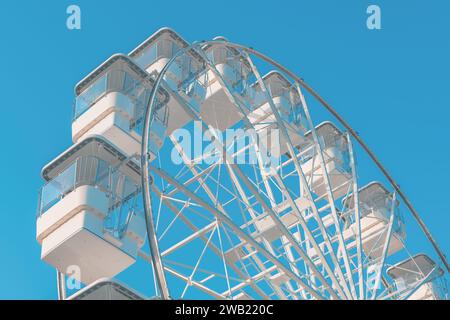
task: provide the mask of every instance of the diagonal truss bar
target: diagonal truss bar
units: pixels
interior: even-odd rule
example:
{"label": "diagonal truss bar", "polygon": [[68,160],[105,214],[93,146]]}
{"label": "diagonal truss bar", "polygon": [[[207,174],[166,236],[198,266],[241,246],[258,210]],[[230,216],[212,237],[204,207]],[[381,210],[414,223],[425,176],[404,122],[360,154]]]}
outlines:
{"label": "diagonal truss bar", "polygon": [[[187,277],[177,272],[169,267],[165,266],[164,270],[178,278],[182,280],[187,284],[189,284],[197,288],[211,296],[216,298],[217,299],[222,300],[226,300],[226,297],[219,293],[196,281],[192,280],[191,280]],[[139,251],[138,254],[139,256],[151,264],[153,263],[153,259],[147,254],[142,251]]]}

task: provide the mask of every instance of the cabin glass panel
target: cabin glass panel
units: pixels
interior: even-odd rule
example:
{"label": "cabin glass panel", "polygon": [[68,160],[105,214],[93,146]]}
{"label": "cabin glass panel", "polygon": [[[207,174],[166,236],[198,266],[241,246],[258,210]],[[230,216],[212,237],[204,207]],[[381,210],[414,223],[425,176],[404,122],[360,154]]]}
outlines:
{"label": "cabin glass panel", "polygon": [[110,92],[119,92],[130,98],[134,106],[133,119],[132,123],[136,123],[139,118],[142,117],[145,106],[150,96],[151,92],[147,87],[143,85],[141,80],[127,71],[120,69],[114,69],[107,72],[107,73],[98,79],[87,89],[80,94],[76,99],[74,113],[74,121],[96,103],[97,101]]}

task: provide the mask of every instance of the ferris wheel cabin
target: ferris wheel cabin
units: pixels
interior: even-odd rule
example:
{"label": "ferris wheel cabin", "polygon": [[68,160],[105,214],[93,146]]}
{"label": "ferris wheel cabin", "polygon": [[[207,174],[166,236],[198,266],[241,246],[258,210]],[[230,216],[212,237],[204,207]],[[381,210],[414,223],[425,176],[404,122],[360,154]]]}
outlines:
{"label": "ferris wheel cabin", "polygon": [[388,275],[393,279],[397,290],[396,291],[401,299],[414,300],[446,300],[448,297],[447,285],[444,276],[443,278],[444,272],[431,258],[424,254],[419,254],[407,259],[391,267],[387,271]]}
{"label": "ferris wheel cabin", "polygon": [[[221,131],[231,127],[241,120],[243,116],[247,111],[236,106],[239,101],[235,101],[229,94],[243,88],[246,83],[246,77],[251,71],[249,66],[244,62],[240,53],[236,50],[224,44],[217,44],[213,46],[209,45],[204,47],[203,50],[214,68],[214,70],[208,69],[208,71],[199,77],[199,81],[203,84],[206,89],[206,93],[204,102],[201,107],[201,117],[204,122]],[[220,37],[213,40],[226,40]]]}
{"label": "ferris wheel cabin", "polygon": [[37,240],[41,246],[41,258],[64,274],[69,266],[78,266],[80,270],[79,280],[87,285],[100,278],[114,276],[135,262],[138,249],[143,246],[146,234],[144,219],[133,200],[139,191],[140,174],[138,165],[104,138],[96,136],[92,136],[74,145],[47,165],[42,171],[42,175],[46,182],[40,192],[37,222]]}
{"label": "ferris wheel cabin", "polygon": [[[279,124],[272,110],[272,102],[281,118],[289,136],[290,141],[294,147],[298,145],[303,144],[305,140],[304,136],[307,130],[306,120],[297,90],[280,72],[272,71],[262,77],[264,84],[268,91],[272,100],[270,103],[263,92],[259,82],[254,83],[251,89],[254,93],[252,94],[253,98],[254,109],[248,114],[248,118],[254,127],[259,136],[263,138],[262,141],[272,141],[270,137],[276,131],[278,138],[276,142],[279,155],[288,153],[287,140],[279,130]],[[275,148],[267,146],[268,150],[274,150]]]}
{"label": "ferris wheel cabin", "polygon": [[318,154],[319,150],[314,147],[312,132],[308,131],[305,135],[306,143],[299,146],[303,158],[302,169],[305,176],[311,185],[312,190],[320,199],[327,195],[326,183],[324,175],[328,175],[331,189],[334,199],[337,199],[345,196],[348,189],[348,185],[351,181],[351,173],[347,139],[343,133],[332,123],[327,121],[316,126],[315,130],[322,149],[326,171],[323,170]]}
{"label": "ferris wheel cabin", "polygon": [[[72,126],[72,135],[74,144],[94,135],[102,135],[130,156],[140,154],[141,137],[143,114],[154,83],[142,69],[126,56],[118,54],[111,57],[78,84],[75,89],[77,95],[74,110],[74,116]],[[161,146],[165,135],[165,116],[166,109],[163,107],[168,98],[166,91],[160,90],[161,108],[155,113],[151,143],[152,150],[156,153]]]}
{"label": "ferris wheel cabin", "polygon": [[[379,182],[372,182],[358,190],[361,236],[361,239],[364,252],[373,259],[379,259],[382,255],[387,240],[388,245],[386,253],[388,257],[404,248],[404,244],[406,237],[405,228],[403,219],[398,210],[398,201],[394,200],[391,193]],[[345,216],[354,217],[354,199],[352,194],[342,200],[345,207],[349,210]],[[352,219],[347,222],[347,226],[344,232],[344,238],[348,239],[353,237],[356,232],[356,222]],[[392,214],[392,232],[388,240],[388,227]]]}
{"label": "ferris wheel cabin", "polygon": [[[161,86],[165,89],[169,96],[167,107],[169,114],[167,125],[167,135],[170,135],[174,130],[182,127],[197,117],[200,112],[200,105],[205,97],[206,91],[205,84],[200,81],[205,76],[203,59],[194,50],[190,50],[184,54],[179,55],[169,67],[165,73]],[[170,28],[162,28],[156,32],[130,53],[129,56],[155,80],[166,65],[181,49],[185,48],[190,45],[183,38]]]}

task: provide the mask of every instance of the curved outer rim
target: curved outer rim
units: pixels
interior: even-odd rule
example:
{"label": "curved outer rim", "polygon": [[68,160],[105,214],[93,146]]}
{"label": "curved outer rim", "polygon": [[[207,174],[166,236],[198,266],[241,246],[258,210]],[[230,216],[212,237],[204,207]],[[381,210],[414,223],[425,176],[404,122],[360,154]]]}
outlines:
{"label": "curved outer rim", "polygon": [[225,45],[232,48],[243,50],[254,55],[281,70],[304,88],[328,110],[362,147],[380,170],[391,185],[405,203],[422,230],[432,245],[448,272],[450,272],[450,266],[446,259],[445,255],[433,237],[422,219],[398,184],[376,156],[353,128],[346,122],[344,118],[340,115],[310,86],[301,78],[297,76],[282,65],[265,55],[250,47],[221,40],[209,40],[196,42],[178,51],[170,60],[160,72],[153,88],[152,93],[145,111],[145,118],[142,143],[141,149],[142,153],[141,160],[141,175],[142,189],[144,193],[144,207],[147,229],[147,233],[150,246],[153,263],[155,270],[157,284],[163,299],[169,299],[169,294],[161,258],[156,237],[156,230],[154,229],[149,186],[153,182],[148,170],[149,163],[148,150],[148,143],[151,118],[156,92],[166,72],[175,59],[179,56],[191,50],[201,50],[203,46],[211,46],[216,44]]}

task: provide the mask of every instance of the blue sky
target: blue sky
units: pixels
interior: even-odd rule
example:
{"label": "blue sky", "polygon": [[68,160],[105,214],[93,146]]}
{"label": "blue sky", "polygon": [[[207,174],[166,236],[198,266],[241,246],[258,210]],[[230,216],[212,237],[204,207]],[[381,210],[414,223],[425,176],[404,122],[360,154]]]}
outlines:
{"label": "blue sky", "polygon": [[[0,267],[0,299],[19,298],[54,299],[56,295],[54,270],[39,260],[40,249],[35,239],[35,218],[38,190],[43,183],[39,175],[42,166],[71,145],[71,118],[75,84],[108,57],[117,52],[127,53],[156,30],[164,26],[172,27],[189,41],[208,39],[221,34],[234,42],[252,46],[277,60],[302,77],[322,94],[357,130],[373,149],[409,196],[445,252],[450,252],[450,239],[448,235],[450,205],[448,201],[450,172],[448,165],[450,151],[448,118],[450,114],[448,94],[450,67],[450,52],[448,15],[450,4],[446,1],[397,0],[307,1],[205,1],[54,1],[0,1],[0,33],[2,41],[0,52],[1,87],[3,119],[0,135],[2,150],[0,165],[2,172],[0,211],[2,226],[0,241],[2,260]],[[70,32],[66,27],[66,7],[71,4],[80,5],[82,13],[82,30]],[[382,13],[382,30],[371,31],[366,28],[366,9],[369,4],[380,5]],[[140,278],[134,277],[129,281],[137,283]]]}

